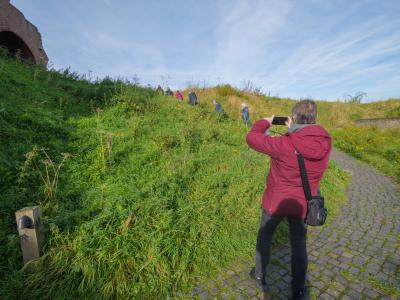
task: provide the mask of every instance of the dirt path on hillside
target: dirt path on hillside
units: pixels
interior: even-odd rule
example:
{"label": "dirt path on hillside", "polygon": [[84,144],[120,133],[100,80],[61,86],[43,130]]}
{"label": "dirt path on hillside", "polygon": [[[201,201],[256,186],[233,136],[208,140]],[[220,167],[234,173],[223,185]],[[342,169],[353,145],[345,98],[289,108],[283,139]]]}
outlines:
{"label": "dirt path on hillside", "polygon": [[[352,177],[347,193],[349,201],[342,209],[338,217],[322,228],[310,228],[309,233],[308,245],[309,263],[308,282],[311,299],[395,299],[399,298],[400,272],[400,187],[384,174],[338,150],[334,149],[331,158],[337,162],[340,167],[350,172]],[[242,261],[221,273],[217,278],[211,279],[205,284],[196,288],[193,292],[193,299],[262,299],[265,298],[248,275],[254,261]],[[289,299],[289,294],[291,277],[290,272],[290,249],[289,244],[273,249],[270,266],[268,270],[271,289],[268,299]]]}

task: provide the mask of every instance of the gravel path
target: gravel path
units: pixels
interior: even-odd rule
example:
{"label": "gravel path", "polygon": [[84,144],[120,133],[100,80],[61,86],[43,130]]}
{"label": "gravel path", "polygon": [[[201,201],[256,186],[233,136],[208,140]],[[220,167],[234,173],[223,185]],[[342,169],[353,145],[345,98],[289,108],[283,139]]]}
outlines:
{"label": "gravel path", "polygon": [[[349,201],[343,208],[338,217],[322,228],[313,228],[309,230],[308,244],[309,264],[308,281],[311,299],[400,299],[400,187],[384,174],[338,150],[334,149],[331,158],[337,162],[340,167],[350,172],[352,177],[347,193]],[[193,292],[193,297],[197,299],[289,299],[289,294],[291,277],[290,272],[290,249],[287,244],[274,249],[268,271],[271,290],[268,295],[263,295],[248,276],[249,271],[253,265],[254,261],[242,261],[221,273],[221,275],[198,287]]]}

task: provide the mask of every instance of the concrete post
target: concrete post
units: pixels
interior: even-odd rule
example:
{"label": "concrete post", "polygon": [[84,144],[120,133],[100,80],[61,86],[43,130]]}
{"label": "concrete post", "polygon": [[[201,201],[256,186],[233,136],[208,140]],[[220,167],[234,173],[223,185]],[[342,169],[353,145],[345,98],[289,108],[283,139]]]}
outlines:
{"label": "concrete post", "polygon": [[18,231],[19,234],[24,264],[25,264],[40,257],[43,244],[44,240],[44,236],[42,228],[41,217],[41,211],[39,206],[32,207],[26,207],[20,210],[15,213]]}

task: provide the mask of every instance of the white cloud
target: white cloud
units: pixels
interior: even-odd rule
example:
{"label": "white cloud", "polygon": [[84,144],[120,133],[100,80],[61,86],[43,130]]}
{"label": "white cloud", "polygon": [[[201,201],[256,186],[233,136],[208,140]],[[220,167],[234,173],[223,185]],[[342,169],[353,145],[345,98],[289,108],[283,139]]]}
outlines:
{"label": "white cloud", "polygon": [[85,63],[92,66],[91,70],[93,70],[97,75],[102,76],[110,75],[115,76],[132,76],[136,74],[147,74],[150,69],[153,73],[156,71],[162,74],[166,72],[164,55],[161,50],[150,44],[143,43],[134,39],[130,36],[126,36],[122,34],[117,34],[113,32],[102,31],[96,30],[89,30],[84,33],[85,44],[82,48],[83,59],[90,61]]}
{"label": "white cloud", "polygon": [[[332,1],[318,0],[313,1],[316,7],[301,5],[294,1],[286,0],[284,1],[259,1],[253,2],[237,1],[228,8],[226,15],[222,16],[215,32],[218,41],[214,62],[209,68],[217,74],[222,74],[226,81],[237,84],[243,79],[250,79],[267,90],[284,95],[299,97],[307,95],[336,99],[344,94],[362,89],[376,95],[373,84],[378,78],[393,77],[397,72],[400,63],[399,59],[385,59],[400,53],[400,32],[396,29],[400,28],[400,22],[395,19],[388,19],[385,15],[359,18],[365,7],[361,3],[347,4],[343,7],[335,7]],[[306,9],[321,9],[326,15],[319,13],[308,13]],[[392,92],[397,92],[399,97],[399,89],[392,88]],[[373,8],[373,3],[368,4]]]}
{"label": "white cloud", "polygon": [[[400,63],[397,59],[385,62],[377,62],[376,60],[386,56],[399,53],[400,47],[400,32],[389,35],[385,32],[386,26],[381,18],[369,21],[343,33],[328,37],[320,36],[310,41],[305,41],[303,46],[296,51],[268,76],[264,78],[265,82],[270,84],[271,88],[280,90],[291,89],[298,85],[308,86],[311,92],[313,88],[332,88],[347,81],[358,81],[387,72],[392,72],[396,70]],[[339,94],[344,93],[341,90]]]}
{"label": "white cloud", "polygon": [[[250,80],[267,92],[293,97],[312,96],[316,98],[335,99],[344,95],[362,90],[368,93],[372,99],[400,95],[400,86],[397,82],[400,64],[400,20],[397,16],[400,8],[398,0],[376,0],[355,1],[337,0],[253,0],[211,1],[200,4],[189,1],[181,6],[154,0],[146,2],[120,1],[117,6],[112,0],[95,0],[74,1],[57,4],[44,0],[34,4],[28,1],[13,0],[41,30],[50,59],[59,67],[70,67],[81,72],[93,71],[95,75],[128,76],[138,75],[142,82],[159,83],[161,76],[168,78],[172,88],[183,88],[189,81],[215,83],[226,82],[240,86],[243,80]],[[75,11],[75,14],[65,14],[65,10]],[[188,13],[188,8],[195,8]]]}
{"label": "white cloud", "polygon": [[226,9],[222,13],[218,26],[215,31],[215,38],[218,42],[216,46],[216,51],[211,68],[217,73],[222,75],[228,79],[234,80],[238,78],[245,78],[252,75],[254,71],[248,66],[259,66],[260,62],[266,54],[266,48],[278,30],[285,25],[286,19],[292,7],[290,1],[284,0],[277,0],[265,1],[260,0],[256,1],[236,1],[232,4],[226,5]]}

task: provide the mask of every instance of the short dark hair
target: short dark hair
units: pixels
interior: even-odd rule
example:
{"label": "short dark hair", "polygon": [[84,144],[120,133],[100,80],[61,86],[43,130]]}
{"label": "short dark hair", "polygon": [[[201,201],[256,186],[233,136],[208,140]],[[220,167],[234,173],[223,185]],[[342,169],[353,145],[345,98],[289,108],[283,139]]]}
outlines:
{"label": "short dark hair", "polygon": [[301,124],[316,124],[317,108],[316,104],[313,100],[307,99],[300,101],[296,103],[292,110],[292,116],[294,120],[294,123]]}

